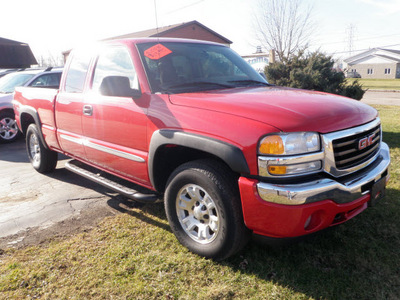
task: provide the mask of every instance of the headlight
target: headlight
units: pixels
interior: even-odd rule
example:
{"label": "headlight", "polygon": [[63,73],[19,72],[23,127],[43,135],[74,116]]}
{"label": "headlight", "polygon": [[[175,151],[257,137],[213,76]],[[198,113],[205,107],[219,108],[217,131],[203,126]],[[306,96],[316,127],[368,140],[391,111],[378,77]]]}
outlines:
{"label": "headlight", "polygon": [[269,135],[265,137],[260,141],[259,148],[259,154],[268,155],[295,155],[309,153],[318,151],[321,149],[320,142],[320,137],[318,133],[312,132],[300,132],[296,133],[288,133]]}
{"label": "headlight", "polygon": [[323,151],[321,151],[321,146],[320,135],[315,132],[298,132],[296,133],[290,133],[274,134],[263,137],[259,142],[258,153],[259,154],[258,161],[259,175],[265,177],[290,177],[315,173],[320,172],[323,166]]}

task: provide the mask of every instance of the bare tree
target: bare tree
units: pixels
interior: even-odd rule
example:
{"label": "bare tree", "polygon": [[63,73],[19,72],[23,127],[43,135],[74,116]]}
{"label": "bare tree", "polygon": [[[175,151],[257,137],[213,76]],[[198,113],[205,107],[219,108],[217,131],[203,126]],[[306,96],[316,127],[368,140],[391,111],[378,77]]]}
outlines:
{"label": "bare tree", "polygon": [[49,52],[48,53],[47,55],[39,55],[41,56],[37,57],[37,60],[39,67],[52,67],[63,66],[64,63],[62,55],[55,55]]}
{"label": "bare tree", "polygon": [[302,0],[259,0],[258,11],[256,19],[256,32],[257,38],[264,48],[275,50],[281,62],[288,59],[299,50],[303,50],[307,48],[313,29],[311,18],[312,7],[304,8]]}

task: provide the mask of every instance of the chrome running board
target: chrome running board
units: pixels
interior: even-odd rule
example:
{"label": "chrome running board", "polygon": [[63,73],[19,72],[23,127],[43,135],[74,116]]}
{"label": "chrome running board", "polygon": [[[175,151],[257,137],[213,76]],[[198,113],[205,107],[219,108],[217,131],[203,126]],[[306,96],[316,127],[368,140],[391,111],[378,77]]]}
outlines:
{"label": "chrome running board", "polygon": [[117,179],[119,178],[112,175],[106,173],[108,178],[102,175],[102,171],[86,165],[76,160],[72,160],[65,163],[65,168],[71,171],[88,179],[106,187],[126,197],[141,203],[154,203],[159,202],[160,195],[153,193],[145,194],[147,193],[141,193],[125,185],[119,183],[109,178],[113,177]]}

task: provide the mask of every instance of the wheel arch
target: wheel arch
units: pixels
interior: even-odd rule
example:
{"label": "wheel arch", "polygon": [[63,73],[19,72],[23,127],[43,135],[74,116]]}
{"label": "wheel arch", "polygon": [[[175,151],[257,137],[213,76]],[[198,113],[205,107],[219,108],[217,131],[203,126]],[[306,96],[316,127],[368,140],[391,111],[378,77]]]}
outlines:
{"label": "wheel arch", "polygon": [[25,136],[27,131],[27,130],[30,124],[35,124],[37,127],[39,136],[43,145],[46,149],[50,149],[45,141],[41,128],[41,124],[39,115],[37,111],[34,108],[30,107],[23,107],[19,109],[20,129]]}
{"label": "wheel arch", "polygon": [[205,158],[212,158],[220,161],[227,165],[232,171],[238,174],[249,174],[250,172],[247,162],[240,148],[234,145],[208,137],[190,133],[174,130],[157,130],[152,136],[149,149],[148,166],[149,177],[153,186],[157,191],[162,192],[165,190],[165,186],[170,174],[174,171],[175,168],[184,163],[193,160]]}
{"label": "wheel arch", "polygon": [[5,107],[1,109],[0,108],[0,113],[9,112],[15,113],[14,112],[14,111],[12,107],[11,108],[9,107]]}

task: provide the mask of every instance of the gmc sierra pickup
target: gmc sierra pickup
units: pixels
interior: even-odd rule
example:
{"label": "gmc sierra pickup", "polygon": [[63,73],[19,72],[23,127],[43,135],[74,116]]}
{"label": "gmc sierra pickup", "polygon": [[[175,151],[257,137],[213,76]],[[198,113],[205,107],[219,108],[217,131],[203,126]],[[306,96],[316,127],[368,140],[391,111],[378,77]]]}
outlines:
{"label": "gmc sierra pickup", "polygon": [[[134,39],[114,41],[73,51],[66,64],[59,89],[17,88],[13,102],[17,124],[26,137],[27,152],[33,167],[40,172],[48,172],[55,169],[58,151],[72,158],[67,164],[67,168],[117,191],[139,202],[151,203],[163,199],[168,220],[173,231],[179,241],[194,253],[219,260],[238,252],[246,243],[251,235],[276,239],[300,237],[349,220],[383,197],[389,174],[389,148],[382,140],[381,122],[376,110],[360,102],[330,94],[272,86],[229,47],[209,42],[163,38],[159,39]],[[129,182],[144,187],[146,192],[133,190]]]}

